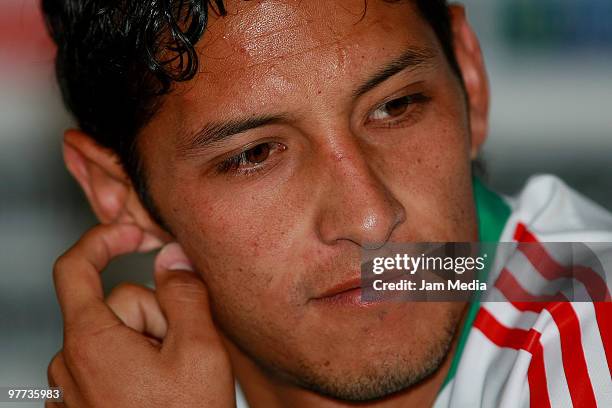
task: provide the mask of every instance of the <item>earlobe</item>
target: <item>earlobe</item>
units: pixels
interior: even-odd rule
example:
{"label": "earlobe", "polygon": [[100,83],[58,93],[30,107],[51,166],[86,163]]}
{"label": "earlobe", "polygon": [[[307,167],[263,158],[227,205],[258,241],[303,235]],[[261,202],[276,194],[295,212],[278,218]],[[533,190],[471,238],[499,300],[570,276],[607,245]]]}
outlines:
{"label": "earlobe", "polygon": [[152,221],[148,213],[141,204],[129,178],[126,174],[116,154],[110,150],[101,146],[85,133],[77,130],[70,130],[65,133],[63,147],[65,163],[69,171],[77,181],[83,190],[94,212],[101,223],[125,223],[136,224],[144,230],[145,236],[141,250],[149,250],[159,247],[166,241],[171,240],[170,236]]}
{"label": "earlobe", "polygon": [[450,10],[453,30],[455,54],[460,68],[468,97],[471,132],[471,158],[475,159],[488,134],[489,92],[488,79],[480,45],[477,37],[467,21],[464,8],[459,5],[451,5]]}

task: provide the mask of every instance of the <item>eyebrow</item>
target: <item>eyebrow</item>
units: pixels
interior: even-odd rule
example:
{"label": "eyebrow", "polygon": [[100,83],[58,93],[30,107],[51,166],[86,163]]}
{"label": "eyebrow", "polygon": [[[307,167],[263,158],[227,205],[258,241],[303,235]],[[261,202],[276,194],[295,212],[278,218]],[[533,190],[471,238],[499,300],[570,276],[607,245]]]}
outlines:
{"label": "eyebrow", "polygon": [[398,57],[380,68],[361,85],[354,90],[353,97],[357,98],[371,90],[394,75],[408,68],[412,70],[430,64],[436,54],[434,50],[427,48],[410,48]]}
{"label": "eyebrow", "polygon": [[208,123],[194,134],[185,138],[183,143],[179,144],[178,149],[180,154],[184,156],[188,156],[200,150],[238,134],[245,132],[249,130],[277,123],[283,122],[287,120],[286,115],[264,115],[240,119],[236,119],[227,121],[213,122]]}
{"label": "eyebrow", "polygon": [[[192,135],[186,136],[178,146],[179,156],[190,156],[216,143],[221,142],[235,135],[257,128],[287,121],[288,114],[264,115],[226,121],[210,122]],[[352,97],[356,98],[366,93],[394,75],[408,68],[413,69],[429,64],[436,54],[431,48],[409,48],[398,57],[384,65],[362,84],[354,90]]]}

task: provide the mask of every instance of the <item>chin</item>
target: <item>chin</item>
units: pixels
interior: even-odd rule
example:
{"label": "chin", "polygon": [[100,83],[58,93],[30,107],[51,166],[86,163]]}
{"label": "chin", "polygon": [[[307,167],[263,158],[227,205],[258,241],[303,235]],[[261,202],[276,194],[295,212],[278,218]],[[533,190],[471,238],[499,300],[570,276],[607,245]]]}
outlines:
{"label": "chin", "polygon": [[[368,335],[360,337],[357,333],[364,330],[358,330],[352,335],[350,330],[343,336],[316,342],[322,346],[320,350],[304,350],[301,359],[297,359],[297,366],[292,365],[292,369],[283,371],[292,373],[284,377],[296,385],[327,397],[348,402],[363,402],[383,399],[409,389],[425,380],[435,373],[446,360],[451,349],[462,314],[458,304],[429,304],[438,314],[434,322],[430,319],[427,325],[422,321],[415,321],[409,314],[387,326],[372,327]],[[315,360],[306,356],[316,356]]]}
{"label": "chin", "polygon": [[384,399],[407,390],[425,380],[435,373],[444,362],[451,347],[453,336],[453,332],[415,352],[408,350],[398,350],[386,353],[382,356],[365,356],[356,352],[355,359],[342,367],[338,367],[337,362],[330,366],[302,372],[298,380],[297,385],[321,395],[335,399],[350,402],[363,402]]}

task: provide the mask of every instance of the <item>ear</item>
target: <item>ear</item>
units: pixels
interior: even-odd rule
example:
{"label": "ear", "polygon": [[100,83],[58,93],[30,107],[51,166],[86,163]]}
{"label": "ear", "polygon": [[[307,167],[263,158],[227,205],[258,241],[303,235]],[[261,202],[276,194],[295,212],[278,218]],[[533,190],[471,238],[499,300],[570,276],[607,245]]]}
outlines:
{"label": "ear", "polygon": [[460,5],[454,4],[450,6],[450,10],[454,40],[454,48],[457,61],[461,70],[468,98],[472,141],[471,152],[471,158],[475,159],[488,134],[488,117],[490,98],[488,81],[483,57],[478,39],[467,20],[464,7]]}
{"label": "ear", "polygon": [[78,182],[85,194],[94,212],[101,223],[128,223],[138,225],[145,233],[145,237],[141,246],[141,250],[152,250],[172,240],[171,236],[154,222],[147,211],[143,206],[129,178],[125,172],[116,154],[110,150],[99,145],[89,135],[77,130],[67,130],[64,136],[63,147],[64,160],[68,170]]}

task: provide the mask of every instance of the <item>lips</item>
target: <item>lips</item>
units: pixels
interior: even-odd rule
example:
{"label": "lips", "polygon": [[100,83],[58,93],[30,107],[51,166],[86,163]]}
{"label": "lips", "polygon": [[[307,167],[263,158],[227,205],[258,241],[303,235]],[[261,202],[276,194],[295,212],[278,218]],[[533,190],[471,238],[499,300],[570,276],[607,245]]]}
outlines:
{"label": "lips", "polygon": [[355,278],[350,280],[349,280],[336,285],[328,289],[322,294],[315,299],[320,299],[329,298],[344,294],[344,293],[352,291],[361,288],[361,278]]}
{"label": "lips", "polygon": [[377,301],[362,301],[362,282],[360,278],[355,278],[333,286],[322,293],[322,295],[312,299],[314,304],[329,306],[349,306],[361,308],[370,307],[381,302]]}

